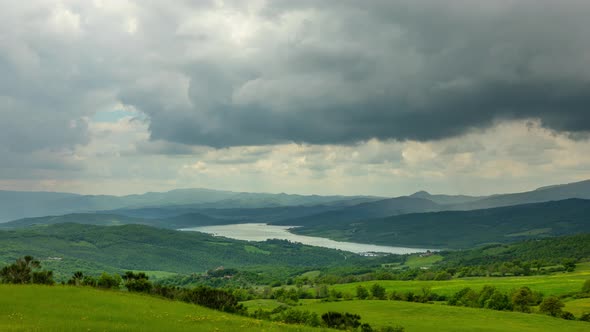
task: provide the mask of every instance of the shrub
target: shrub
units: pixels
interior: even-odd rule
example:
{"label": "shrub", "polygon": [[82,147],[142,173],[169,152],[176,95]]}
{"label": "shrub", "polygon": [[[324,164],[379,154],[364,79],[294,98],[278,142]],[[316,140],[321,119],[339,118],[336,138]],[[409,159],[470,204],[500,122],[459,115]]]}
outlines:
{"label": "shrub", "polygon": [[539,312],[544,313],[554,317],[558,316],[562,313],[562,309],[564,305],[557,297],[553,296],[547,298],[543,301],[539,307]]}
{"label": "shrub", "polygon": [[198,286],[200,287],[185,291],[182,297],[182,300],[214,309],[232,313],[244,313],[245,309],[243,305],[239,304],[235,296],[229,292],[224,290],[212,288],[204,286]]}
{"label": "shrub", "polygon": [[326,326],[330,328],[341,329],[341,330],[356,329],[361,325],[360,321],[361,317],[357,314],[345,313],[331,312],[327,312],[321,316],[322,319]]}
{"label": "shrub", "polygon": [[361,285],[359,285],[358,287],[357,285],[356,291],[357,297],[362,300],[365,299],[366,299],[369,297],[369,293],[366,288]]}
{"label": "shrub", "polygon": [[108,289],[113,288],[118,288],[120,284],[122,279],[121,278],[118,274],[109,275],[108,273],[104,272],[103,272],[96,282],[96,286],[100,288],[104,288]]}
{"label": "shrub", "polygon": [[560,316],[562,319],[571,320],[575,320],[575,315],[574,317],[573,313],[567,311],[563,311]]}
{"label": "shrub", "polygon": [[385,300],[386,298],[386,292],[385,288],[378,284],[373,284],[371,287],[371,293],[374,298],[381,300]]}
{"label": "shrub", "polygon": [[54,283],[53,276],[53,272],[51,271],[40,271],[36,272],[32,272],[32,283],[36,284],[53,285]]}

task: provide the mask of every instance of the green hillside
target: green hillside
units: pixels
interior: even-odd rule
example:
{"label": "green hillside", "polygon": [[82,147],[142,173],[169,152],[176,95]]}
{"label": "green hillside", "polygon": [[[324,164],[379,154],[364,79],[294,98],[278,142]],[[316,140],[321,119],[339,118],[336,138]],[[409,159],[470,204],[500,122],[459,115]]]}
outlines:
{"label": "green hillside", "polygon": [[298,234],[327,237],[339,240],[386,245],[415,246],[442,248],[468,248],[487,243],[510,243],[532,238],[538,238],[590,232],[590,200],[570,199],[566,200],[470,211],[451,211],[408,214],[384,218],[342,223],[334,223],[328,220],[292,230]]}
{"label": "green hillside", "polygon": [[31,255],[42,260],[43,265],[67,276],[78,270],[99,273],[103,271],[122,270],[163,271],[182,273],[202,272],[221,266],[238,268],[259,266],[302,267],[322,267],[336,265],[353,265],[367,258],[336,250],[302,245],[279,240],[269,240],[265,242],[251,242],[228,239],[197,232],[185,232],[161,229],[140,225],[106,226],[85,225],[69,223],[14,230],[0,231],[0,262],[8,263],[23,255]]}
{"label": "green hillside", "polygon": [[528,314],[512,312],[505,312],[483,309],[468,308],[394,301],[380,301],[350,301],[315,303],[303,307],[319,314],[331,311],[345,311],[357,313],[367,322],[376,327],[391,325],[400,325],[410,332],[428,332],[432,331],[443,332],[497,332],[514,331],[525,332],[552,331],[559,332],[563,331],[574,332],[589,331],[590,323],[577,321],[569,321],[538,314]]}
{"label": "green hillside", "polygon": [[85,287],[37,286],[18,286],[0,285],[0,331],[203,331],[302,331],[323,331],[319,329],[261,321],[220,312],[181,302],[165,300],[154,297],[115,291],[103,291]]}

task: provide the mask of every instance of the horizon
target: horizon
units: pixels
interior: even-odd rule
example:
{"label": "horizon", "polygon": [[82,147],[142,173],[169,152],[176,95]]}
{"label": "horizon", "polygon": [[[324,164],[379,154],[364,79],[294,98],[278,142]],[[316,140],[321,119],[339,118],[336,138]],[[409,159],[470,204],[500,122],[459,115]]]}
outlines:
{"label": "horizon", "polygon": [[469,196],[472,197],[486,197],[495,195],[516,194],[516,193],[529,192],[541,189],[549,188],[557,186],[566,185],[582,182],[590,181],[590,179],[587,179],[578,181],[565,183],[557,183],[540,186],[520,191],[504,192],[496,192],[480,195],[475,195],[463,193],[456,193],[434,192],[425,189],[421,189],[413,192],[395,196],[388,196],[365,194],[353,194],[349,195],[337,194],[296,193],[288,192],[282,192],[242,191],[227,189],[219,189],[200,187],[194,187],[178,188],[162,191],[151,191],[118,195],[108,194],[91,194],[71,192],[51,191],[17,190],[7,190],[0,188],[0,191],[9,192],[38,193],[48,193],[71,194],[85,196],[112,196],[116,197],[137,196],[153,193],[168,193],[173,191],[186,190],[195,190],[214,191],[225,192],[255,194],[267,194],[278,195],[283,194],[287,195],[310,196],[331,196],[354,197],[375,197],[386,198],[408,197],[420,193],[425,193],[429,195]]}

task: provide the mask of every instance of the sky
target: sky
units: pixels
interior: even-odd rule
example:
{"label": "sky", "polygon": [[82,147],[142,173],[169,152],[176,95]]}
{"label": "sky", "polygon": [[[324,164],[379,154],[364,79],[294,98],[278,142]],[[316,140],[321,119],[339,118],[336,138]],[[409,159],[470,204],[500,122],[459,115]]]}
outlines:
{"label": "sky", "polygon": [[372,0],[298,0],[164,1],[146,0],[22,1],[0,0],[0,189],[57,191],[117,195],[196,187],[239,191],[398,196],[422,190],[438,193],[478,195],[529,190],[541,186],[590,179],[590,2],[586,0]]}

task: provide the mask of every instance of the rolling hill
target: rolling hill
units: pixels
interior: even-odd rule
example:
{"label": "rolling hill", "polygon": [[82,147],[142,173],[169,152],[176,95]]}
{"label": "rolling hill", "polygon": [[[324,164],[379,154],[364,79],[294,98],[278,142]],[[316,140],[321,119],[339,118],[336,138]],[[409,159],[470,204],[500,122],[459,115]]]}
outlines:
{"label": "rolling hill", "polygon": [[468,211],[447,211],[409,214],[350,222],[335,223],[329,220],[316,220],[316,224],[308,224],[304,227],[294,229],[293,233],[315,236],[323,236],[339,240],[386,245],[421,246],[440,248],[467,248],[488,243],[507,243],[532,238],[547,237],[590,232],[590,200],[574,199]]}
{"label": "rolling hill", "polygon": [[225,313],[186,303],[126,292],[104,291],[85,287],[0,285],[0,316],[0,331],[7,331],[209,331],[267,331],[271,332],[286,331],[329,331],[324,329],[262,321],[250,318]]}
{"label": "rolling hill", "polygon": [[286,241],[270,240],[263,242],[251,242],[228,239],[197,232],[187,232],[168,230],[139,225],[101,226],[68,223],[33,227],[24,229],[0,231],[0,262],[7,263],[25,255],[31,255],[42,260],[44,265],[54,270],[59,274],[70,275],[77,270],[85,270],[89,267],[96,272],[106,271],[137,270],[162,271],[181,273],[201,272],[221,266],[237,268],[260,266],[317,267],[357,263],[365,258],[354,254],[336,250],[291,243]]}

